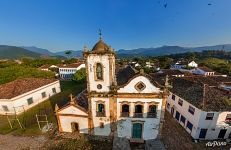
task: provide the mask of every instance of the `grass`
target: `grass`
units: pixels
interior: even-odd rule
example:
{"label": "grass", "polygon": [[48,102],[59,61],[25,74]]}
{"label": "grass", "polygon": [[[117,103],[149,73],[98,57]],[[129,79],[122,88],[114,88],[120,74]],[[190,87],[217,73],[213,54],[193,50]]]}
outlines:
{"label": "grass", "polygon": [[56,120],[55,114],[54,113],[55,105],[58,104],[58,106],[62,106],[68,102],[69,100],[69,96],[71,93],[75,95],[79,93],[85,88],[85,84],[79,84],[73,81],[62,81],[60,82],[61,86],[61,90],[62,92],[57,94],[53,96],[48,100],[45,101],[26,111],[25,114],[21,114],[18,116],[20,121],[25,126],[25,130],[20,128],[17,122],[16,121],[12,121],[13,125],[13,129],[11,129],[7,120],[7,117],[5,116],[0,115],[0,134],[6,134],[11,133],[17,135],[37,135],[42,134],[38,127],[38,125],[36,119],[36,114],[39,114],[41,109],[45,110],[48,115],[48,121],[54,123],[55,127],[57,125]]}

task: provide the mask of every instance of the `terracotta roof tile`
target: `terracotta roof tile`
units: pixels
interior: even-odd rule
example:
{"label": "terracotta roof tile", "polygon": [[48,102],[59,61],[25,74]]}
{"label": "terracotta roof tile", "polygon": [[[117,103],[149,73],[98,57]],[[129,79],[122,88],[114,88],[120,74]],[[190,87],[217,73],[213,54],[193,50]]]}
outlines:
{"label": "terracotta roof tile", "polygon": [[50,79],[34,78],[33,78],[27,78],[23,79],[19,79],[5,84],[0,85],[0,99],[10,99],[28,92],[34,90],[38,88],[54,82],[58,80],[54,79]]}

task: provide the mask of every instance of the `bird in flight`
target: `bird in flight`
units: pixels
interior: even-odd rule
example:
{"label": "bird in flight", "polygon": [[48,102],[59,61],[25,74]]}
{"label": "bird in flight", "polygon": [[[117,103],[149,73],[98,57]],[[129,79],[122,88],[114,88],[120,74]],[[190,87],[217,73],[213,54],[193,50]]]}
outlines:
{"label": "bird in flight", "polygon": [[210,3],[208,3],[208,5],[213,5]]}
{"label": "bird in flight", "polygon": [[164,5],[165,9],[167,7],[167,3],[165,3]]}

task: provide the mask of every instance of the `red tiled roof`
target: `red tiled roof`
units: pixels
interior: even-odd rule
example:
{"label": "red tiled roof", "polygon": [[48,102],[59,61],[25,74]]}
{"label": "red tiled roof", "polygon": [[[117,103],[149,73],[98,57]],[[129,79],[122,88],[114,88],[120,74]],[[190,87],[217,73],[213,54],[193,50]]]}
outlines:
{"label": "red tiled roof", "polygon": [[50,79],[38,78],[26,78],[24,79],[20,79],[1,85],[0,86],[0,99],[10,99],[23,94],[41,87],[54,82],[58,80],[54,79]]}

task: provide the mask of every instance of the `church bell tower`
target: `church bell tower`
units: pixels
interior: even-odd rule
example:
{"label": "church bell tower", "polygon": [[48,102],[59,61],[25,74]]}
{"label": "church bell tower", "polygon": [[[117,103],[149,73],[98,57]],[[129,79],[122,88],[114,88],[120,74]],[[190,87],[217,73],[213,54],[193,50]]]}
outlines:
{"label": "church bell tower", "polygon": [[100,33],[100,37],[99,40],[94,46],[91,51],[87,50],[87,48],[84,48],[84,58],[86,63],[87,83],[87,88],[88,92],[105,93],[106,93],[110,92],[111,87],[115,84],[115,54],[112,48],[107,45],[103,40]]}

